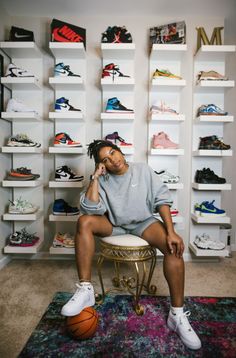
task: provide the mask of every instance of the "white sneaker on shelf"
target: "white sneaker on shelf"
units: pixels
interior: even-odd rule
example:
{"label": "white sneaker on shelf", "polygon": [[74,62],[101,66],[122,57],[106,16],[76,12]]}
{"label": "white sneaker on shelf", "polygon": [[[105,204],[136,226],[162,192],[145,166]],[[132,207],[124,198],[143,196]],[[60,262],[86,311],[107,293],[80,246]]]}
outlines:
{"label": "white sneaker on shelf", "polygon": [[171,173],[164,169],[158,172],[156,170],[155,172],[159,177],[162,181],[164,183],[178,183],[180,178],[178,177],[180,176],[177,176]]}
{"label": "white sneaker on shelf", "polygon": [[77,288],[76,292],[74,294],[68,302],[62,307],[61,314],[65,316],[71,316],[78,315],[84,308],[92,306],[95,304],[95,299],[94,290],[92,284],[76,284]]}
{"label": "white sneaker on shelf", "polygon": [[35,213],[38,209],[38,207],[33,205],[33,204],[26,200],[24,200],[20,197],[13,201],[10,201],[8,212],[11,214],[28,214]]}
{"label": "white sneaker on shelf", "polygon": [[170,310],[168,318],[167,323],[168,328],[176,332],[179,336],[183,343],[189,348],[195,350],[197,350],[201,348],[201,342],[199,338],[191,326],[189,322],[187,317],[191,315],[189,311],[179,314],[173,314],[171,310]]}
{"label": "white sneaker on shelf", "polygon": [[7,68],[5,75],[5,77],[34,77],[34,75],[28,71],[16,66],[15,64],[11,63],[10,63]]}
{"label": "white sneaker on shelf", "polygon": [[225,248],[225,244],[222,242],[215,240],[214,240],[207,234],[204,233],[200,236],[196,235],[194,242],[194,243],[198,248],[205,249],[219,250],[223,250]]}
{"label": "white sneaker on shelf", "polygon": [[9,100],[6,108],[6,112],[33,112],[38,113],[35,110],[25,105],[24,103],[17,99],[12,98],[10,99]]}

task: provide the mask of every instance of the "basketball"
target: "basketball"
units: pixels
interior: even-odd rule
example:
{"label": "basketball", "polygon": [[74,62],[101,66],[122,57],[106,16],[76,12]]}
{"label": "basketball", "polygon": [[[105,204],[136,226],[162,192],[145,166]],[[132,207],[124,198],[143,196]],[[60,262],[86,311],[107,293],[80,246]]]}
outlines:
{"label": "basketball", "polygon": [[80,312],[80,314],[74,316],[68,317],[67,316],[66,326],[69,333],[75,338],[79,340],[87,339],[93,336],[97,328],[98,324],[99,317],[97,312],[96,311],[96,310],[91,307],[87,307]]}

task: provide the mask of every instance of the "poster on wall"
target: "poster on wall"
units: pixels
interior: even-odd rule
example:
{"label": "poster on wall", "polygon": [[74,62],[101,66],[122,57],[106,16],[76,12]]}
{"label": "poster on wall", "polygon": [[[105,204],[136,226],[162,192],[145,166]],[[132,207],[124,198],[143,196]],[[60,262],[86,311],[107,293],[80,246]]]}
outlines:
{"label": "poster on wall", "polygon": [[150,38],[151,44],[185,44],[186,42],[186,26],[185,21],[179,21],[181,22],[176,22],[150,28]]}

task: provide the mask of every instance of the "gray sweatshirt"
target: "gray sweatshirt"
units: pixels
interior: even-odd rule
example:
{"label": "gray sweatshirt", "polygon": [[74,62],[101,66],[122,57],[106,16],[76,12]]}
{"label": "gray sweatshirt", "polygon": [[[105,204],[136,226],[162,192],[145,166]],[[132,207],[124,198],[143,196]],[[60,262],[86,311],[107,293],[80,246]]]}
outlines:
{"label": "gray sweatshirt", "polygon": [[145,163],[129,163],[129,167],[126,173],[122,175],[109,174],[108,181],[103,176],[99,177],[99,194],[100,198],[98,203],[93,202],[85,197],[85,192],[82,193],[80,200],[80,209],[82,214],[95,215],[102,215],[106,212],[109,219],[113,226],[121,226],[127,229],[131,230],[135,227],[137,223],[141,222],[151,217],[154,211],[156,213],[161,205],[172,205],[169,189],[159,178],[157,174]]}

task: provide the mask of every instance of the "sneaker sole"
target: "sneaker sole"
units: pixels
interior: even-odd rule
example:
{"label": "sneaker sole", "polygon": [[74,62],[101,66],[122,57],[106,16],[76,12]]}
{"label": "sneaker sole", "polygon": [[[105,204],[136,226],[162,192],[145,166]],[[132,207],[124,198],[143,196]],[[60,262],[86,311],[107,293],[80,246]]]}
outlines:
{"label": "sneaker sole", "polygon": [[175,327],[172,325],[171,321],[167,320],[167,325],[169,329],[173,331],[179,336],[182,341],[188,348],[193,350],[197,350],[201,348],[201,344],[197,346],[196,346],[189,344],[190,343],[186,341],[178,334],[179,333],[175,331]]}

